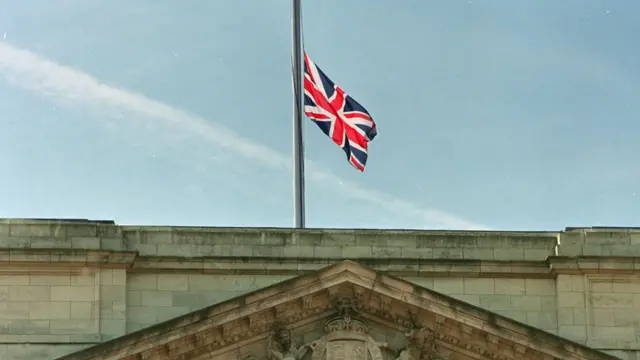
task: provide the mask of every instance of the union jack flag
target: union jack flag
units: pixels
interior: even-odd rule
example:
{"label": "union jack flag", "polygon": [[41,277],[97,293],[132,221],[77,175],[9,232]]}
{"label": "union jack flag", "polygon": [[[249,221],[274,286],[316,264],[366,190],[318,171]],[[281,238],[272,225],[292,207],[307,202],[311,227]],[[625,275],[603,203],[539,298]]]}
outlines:
{"label": "union jack flag", "polygon": [[336,144],[341,147],[346,154],[350,164],[360,171],[364,171],[368,156],[368,142],[372,141],[377,134],[376,125],[368,111],[327,77],[322,70],[313,63],[305,52],[304,55],[304,112]]}

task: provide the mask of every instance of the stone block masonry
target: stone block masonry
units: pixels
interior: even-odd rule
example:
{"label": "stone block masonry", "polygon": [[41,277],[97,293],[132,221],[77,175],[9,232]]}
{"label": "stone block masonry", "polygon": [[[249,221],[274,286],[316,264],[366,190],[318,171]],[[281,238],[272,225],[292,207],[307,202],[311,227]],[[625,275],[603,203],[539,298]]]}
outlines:
{"label": "stone block masonry", "polygon": [[125,334],[343,260],[349,259],[533,326],[614,354],[622,359],[640,359],[640,319],[633,315],[640,311],[640,230],[611,228],[572,228],[559,232],[498,232],[312,229],[299,231],[287,229],[163,227],[119,226],[109,222],[0,219],[0,359],[48,359]]}
{"label": "stone block masonry", "polygon": [[257,275],[247,276],[243,275],[175,274],[160,273],[156,274],[136,273],[130,275],[127,285],[127,332],[135,331],[198,309],[236,297],[251,291],[275,284],[291,276]]}

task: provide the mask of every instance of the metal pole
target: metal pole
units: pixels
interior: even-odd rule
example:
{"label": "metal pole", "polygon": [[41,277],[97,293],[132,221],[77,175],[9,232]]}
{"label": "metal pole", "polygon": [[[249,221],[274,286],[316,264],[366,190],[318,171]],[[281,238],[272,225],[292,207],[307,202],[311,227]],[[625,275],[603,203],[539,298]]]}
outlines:
{"label": "metal pole", "polygon": [[302,129],[303,109],[303,61],[301,11],[301,0],[292,0],[292,54],[293,76],[293,95],[294,99],[293,110],[293,165],[294,189],[293,193],[294,205],[294,224],[295,228],[305,228],[305,203],[304,180],[304,154]]}

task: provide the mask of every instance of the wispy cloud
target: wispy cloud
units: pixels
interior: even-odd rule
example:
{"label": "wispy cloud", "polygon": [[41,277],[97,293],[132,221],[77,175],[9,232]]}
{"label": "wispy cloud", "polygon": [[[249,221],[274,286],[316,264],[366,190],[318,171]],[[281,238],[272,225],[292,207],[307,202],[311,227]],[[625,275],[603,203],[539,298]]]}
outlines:
{"label": "wispy cloud", "polygon": [[[270,168],[290,168],[291,161],[289,156],[242,136],[226,127],[185,111],[148,98],[141,94],[106,85],[89,75],[73,68],[57,64],[34,53],[0,41],[0,71],[12,85],[29,90],[64,104],[81,104],[94,106],[102,111],[106,110],[134,112],[154,121],[152,125],[166,127],[183,132],[187,131],[210,143]],[[365,188],[342,180],[328,170],[307,159],[306,168],[307,179],[324,183],[335,184],[335,188],[347,197],[372,204],[403,216],[414,218],[426,227],[462,229],[488,229],[483,225],[474,223],[440,210],[423,207],[374,190]]]}

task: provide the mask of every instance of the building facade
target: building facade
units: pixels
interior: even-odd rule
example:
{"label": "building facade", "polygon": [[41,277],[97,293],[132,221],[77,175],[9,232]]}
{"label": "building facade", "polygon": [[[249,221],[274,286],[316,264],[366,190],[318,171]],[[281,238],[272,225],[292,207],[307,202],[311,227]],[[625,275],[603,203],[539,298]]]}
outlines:
{"label": "building facade", "polygon": [[349,358],[404,359],[640,359],[640,230],[613,228],[574,228],[559,232],[505,232],[290,229],[144,227],[121,226],[106,222],[34,220],[0,220],[0,359],[49,360],[64,356],[68,360],[95,359],[308,359],[341,358],[340,351],[351,351]]}

